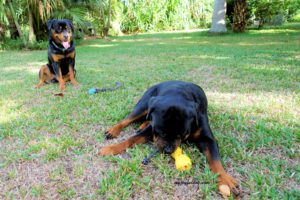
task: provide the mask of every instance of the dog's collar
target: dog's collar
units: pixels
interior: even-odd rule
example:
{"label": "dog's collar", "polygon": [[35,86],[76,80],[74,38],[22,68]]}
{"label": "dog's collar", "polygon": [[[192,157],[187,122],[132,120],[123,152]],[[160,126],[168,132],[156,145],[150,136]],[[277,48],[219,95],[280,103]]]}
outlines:
{"label": "dog's collar", "polygon": [[64,53],[68,51],[72,46],[71,44],[70,47],[66,49],[58,46],[54,41],[53,41],[51,42],[54,47],[58,49]]}

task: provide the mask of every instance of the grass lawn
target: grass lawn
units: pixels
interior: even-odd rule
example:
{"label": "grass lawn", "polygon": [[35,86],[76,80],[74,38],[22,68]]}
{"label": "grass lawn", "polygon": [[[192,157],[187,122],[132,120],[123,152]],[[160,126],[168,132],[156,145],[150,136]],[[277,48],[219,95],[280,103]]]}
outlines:
{"label": "grass lawn", "polygon": [[[300,199],[300,140],[300,25],[281,29],[252,30],[244,34],[229,34],[221,36],[209,36],[205,31],[149,34],[112,38],[111,42],[100,39],[83,41],[77,48],[76,67],[81,87],[75,88],[68,83],[64,98],[52,96],[52,92],[58,92],[58,84],[47,85],[39,90],[33,88],[38,81],[38,71],[41,65],[47,63],[47,51],[0,51],[0,199],[204,199],[213,199],[220,198],[216,188],[216,177],[210,172],[204,156],[192,145],[182,145],[183,150],[191,157],[193,164],[191,171],[181,173],[176,171],[173,160],[167,155],[156,156],[148,166],[141,166],[141,161],[153,151],[152,144],[139,145],[118,156],[101,157],[97,156],[99,149],[108,144],[117,142],[133,134],[138,125],[129,126],[118,139],[106,141],[103,134],[106,129],[127,115],[146,89],[153,84],[172,79],[191,81],[200,85],[206,92],[209,103],[209,116],[211,127],[218,141],[223,164],[228,172],[240,181],[246,199]],[[86,94],[90,87],[112,87],[116,82],[122,82],[122,87],[116,91],[92,95]],[[176,184],[177,180],[196,184]]]}

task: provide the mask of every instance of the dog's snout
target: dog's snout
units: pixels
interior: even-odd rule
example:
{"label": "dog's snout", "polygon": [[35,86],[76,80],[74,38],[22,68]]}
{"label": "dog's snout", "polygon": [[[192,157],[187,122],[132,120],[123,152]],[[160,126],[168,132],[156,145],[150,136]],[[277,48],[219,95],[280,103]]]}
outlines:
{"label": "dog's snout", "polygon": [[173,148],[172,145],[168,145],[164,148],[164,152],[168,154],[171,154],[173,152]]}

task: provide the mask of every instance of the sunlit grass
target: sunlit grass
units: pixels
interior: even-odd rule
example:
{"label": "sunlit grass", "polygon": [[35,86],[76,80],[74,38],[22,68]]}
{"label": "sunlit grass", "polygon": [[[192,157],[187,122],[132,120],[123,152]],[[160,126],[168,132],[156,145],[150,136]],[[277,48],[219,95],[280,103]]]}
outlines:
{"label": "sunlit grass", "polygon": [[[33,87],[38,81],[38,72],[41,65],[47,63],[47,51],[0,51],[0,58],[0,199],[19,199],[30,198],[49,199],[53,198],[62,199],[82,198],[87,199],[134,199],[171,199],[177,197],[189,199],[215,199],[220,197],[216,192],[215,177],[210,171],[203,155],[192,145],[182,145],[183,150],[192,158],[193,166],[189,172],[179,173],[174,167],[174,162],[168,155],[159,155],[147,166],[141,167],[141,160],[153,151],[152,145],[140,145],[119,156],[104,158],[97,156],[98,149],[106,144],[115,143],[120,140],[106,141],[103,134],[106,129],[127,115],[146,89],[155,83],[173,79],[191,81],[203,87],[209,100],[209,118],[213,132],[218,140],[223,163],[228,172],[239,180],[244,191],[246,199],[298,199],[299,172],[300,92],[299,26],[288,26],[288,29],[251,30],[244,34],[227,34],[220,36],[212,36],[203,31],[173,32],[116,37],[109,41],[99,39],[83,41],[81,46],[76,47],[76,60],[77,78],[81,86],[76,89],[68,83],[64,98],[52,96],[52,92],[58,92],[58,84],[50,84],[38,90]],[[94,87],[112,87],[117,82],[121,82],[122,86],[118,91],[87,95],[88,89]],[[202,184],[185,187],[173,184],[177,181],[198,181]],[[133,134],[137,125],[125,129],[123,139]]]}
{"label": "sunlit grass", "polygon": [[105,45],[93,44],[89,45],[88,46],[92,47],[103,48],[117,46],[115,45],[107,45],[109,44]]}
{"label": "sunlit grass", "polygon": [[2,113],[0,116],[0,124],[8,123],[14,120],[16,120],[19,115],[16,111],[15,109],[17,106],[16,102],[7,99],[6,101],[0,104],[0,109]]}

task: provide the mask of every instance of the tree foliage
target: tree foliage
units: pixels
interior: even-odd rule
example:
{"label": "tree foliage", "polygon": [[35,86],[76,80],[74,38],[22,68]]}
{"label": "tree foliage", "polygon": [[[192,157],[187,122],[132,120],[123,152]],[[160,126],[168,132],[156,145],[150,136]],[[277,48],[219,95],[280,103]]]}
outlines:
{"label": "tree foliage", "polygon": [[[23,36],[24,46],[37,41],[43,41],[47,40],[47,28],[46,23],[48,19],[59,19],[66,18],[72,20],[75,27],[77,38],[84,34],[90,34],[104,36],[111,34],[120,35],[125,33],[170,30],[188,29],[195,28],[206,28],[210,26],[213,12],[213,5],[215,0],[162,0],[158,1],[148,0],[0,0],[0,40],[7,38],[15,39]],[[285,21],[291,20],[293,16],[299,13],[300,4],[300,0],[227,0],[227,15],[234,31],[243,32],[250,19],[259,21],[259,28],[266,24],[279,24]]]}
{"label": "tree foliage", "polygon": [[[72,20],[76,28],[82,32],[93,29],[100,35],[104,35],[111,28],[110,34],[115,34],[128,33],[138,31],[140,32],[166,30],[183,29],[206,27],[209,25],[211,16],[213,0],[165,0],[161,1],[143,0],[53,0],[13,0],[12,4],[15,13],[18,18],[17,22],[21,24],[22,29],[28,30],[26,27],[30,27],[26,37],[33,38],[37,40],[45,40],[47,37],[46,23],[48,19],[59,18],[67,18]],[[12,24],[9,19],[12,15],[5,11],[9,1],[7,0],[0,0],[0,35],[4,36],[5,32]],[[9,35],[16,31],[10,30]]]}
{"label": "tree foliage", "polygon": [[279,25],[287,21],[289,21],[299,12],[300,6],[300,0],[227,0],[227,11],[226,13],[233,31],[236,32],[242,32],[245,30],[246,26],[254,23],[258,23],[258,28],[262,28],[264,24],[275,25]]}
{"label": "tree foliage", "polygon": [[266,24],[279,25],[281,24],[285,21],[289,21],[297,12],[300,8],[300,0],[248,0],[249,1],[248,3],[252,14],[259,23],[258,27],[260,28],[264,25]]}

